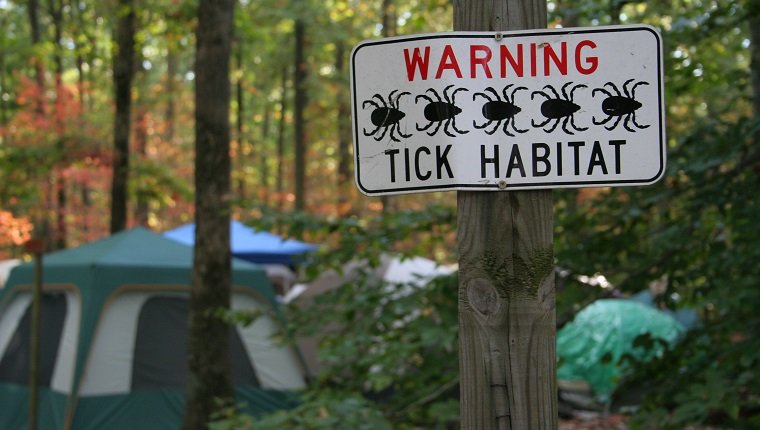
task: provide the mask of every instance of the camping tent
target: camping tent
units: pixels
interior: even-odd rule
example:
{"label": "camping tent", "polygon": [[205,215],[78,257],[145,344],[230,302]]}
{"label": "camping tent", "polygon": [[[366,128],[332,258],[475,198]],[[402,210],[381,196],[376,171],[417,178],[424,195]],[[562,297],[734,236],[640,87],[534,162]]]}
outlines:
{"label": "camping tent", "polygon": [[15,267],[20,264],[20,260],[16,259],[10,259],[8,260],[4,260],[0,261],[0,288],[3,287],[8,276],[13,267]]}
{"label": "camping tent", "polygon": [[[185,355],[188,302],[192,271],[192,248],[138,227],[74,249],[55,252],[44,257],[42,308],[39,420],[40,429],[150,429],[178,428],[183,410],[186,372]],[[272,343],[270,336],[277,330],[270,311],[275,304],[272,290],[262,269],[247,262],[232,261],[233,309],[263,310],[264,314],[248,326],[230,330],[230,347],[237,400],[247,403],[247,412],[257,414],[291,405],[294,399],[293,390],[304,387],[300,364],[292,350]],[[31,290],[34,280],[33,264],[23,264],[13,269],[0,298],[0,429],[25,429],[27,418]]]}
{"label": "camping tent", "polygon": [[[258,231],[235,220],[231,220],[230,229],[231,251],[235,257],[258,264],[279,264],[291,266],[297,263],[301,254],[317,249],[316,245],[306,243],[291,239],[285,239],[280,236],[264,231]],[[168,231],[163,234],[168,238],[189,245],[194,244],[195,224],[186,224],[177,228]]]}

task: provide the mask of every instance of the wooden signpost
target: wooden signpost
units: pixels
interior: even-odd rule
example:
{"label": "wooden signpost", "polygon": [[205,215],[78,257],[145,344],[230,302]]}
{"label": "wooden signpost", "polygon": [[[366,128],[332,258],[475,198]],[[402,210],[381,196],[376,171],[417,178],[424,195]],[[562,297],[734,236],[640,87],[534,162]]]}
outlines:
{"label": "wooden signpost", "polygon": [[[557,429],[557,419],[555,297],[553,267],[553,200],[551,190],[532,190],[500,193],[459,191],[457,198],[458,209],[459,291],[460,357],[460,417],[462,429]],[[454,29],[460,31],[489,30],[495,31],[545,28],[547,14],[545,0],[501,1],[488,2],[481,0],[472,2],[455,2]]]}
{"label": "wooden signpost", "polygon": [[[460,257],[459,285],[460,363],[460,417],[462,429],[557,429],[555,296],[553,270],[553,198],[550,190],[501,193],[458,192],[458,246]],[[546,27],[546,2],[542,0],[487,1],[479,0],[466,5],[455,1],[454,30],[516,30]],[[489,3],[493,6],[490,11],[485,8]]]}
{"label": "wooden signpost", "polygon": [[458,214],[460,365],[460,416],[462,429],[553,429],[557,428],[556,338],[553,238],[553,188],[568,187],[646,185],[658,181],[665,172],[664,96],[662,77],[662,42],[655,28],[641,25],[547,30],[546,0],[454,1],[454,33],[404,36],[363,42],[352,51],[351,84],[356,183],[367,196],[457,189]]}

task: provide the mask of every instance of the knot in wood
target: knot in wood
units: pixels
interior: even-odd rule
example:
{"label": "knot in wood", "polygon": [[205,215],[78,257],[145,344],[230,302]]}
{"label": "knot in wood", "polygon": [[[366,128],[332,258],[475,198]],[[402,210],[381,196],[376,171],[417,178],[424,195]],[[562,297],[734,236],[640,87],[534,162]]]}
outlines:
{"label": "knot in wood", "polygon": [[500,307],[500,298],[496,289],[488,280],[481,278],[476,278],[467,283],[467,296],[469,303],[473,309],[483,316],[487,317],[496,313]]}

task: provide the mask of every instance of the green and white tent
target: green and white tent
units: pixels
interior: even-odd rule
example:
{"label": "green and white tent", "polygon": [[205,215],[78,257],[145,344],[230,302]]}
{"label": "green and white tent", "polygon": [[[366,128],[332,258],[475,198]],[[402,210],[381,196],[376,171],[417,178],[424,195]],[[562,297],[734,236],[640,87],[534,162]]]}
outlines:
{"label": "green and white tent", "polygon": [[[40,429],[178,429],[183,411],[186,374],[186,341],[188,305],[192,271],[192,248],[141,228],[135,228],[74,249],[51,253],[43,257],[43,279],[41,349],[39,372],[40,396],[38,413]],[[261,310],[261,316],[250,325],[230,330],[230,347],[237,401],[246,403],[246,412],[257,415],[294,405],[295,391],[304,387],[303,370],[297,355],[291,348],[273,343],[271,337],[277,330],[276,301],[265,273],[259,266],[233,259],[233,282],[232,309]],[[27,426],[31,304],[34,279],[34,265],[27,263],[14,268],[0,294],[0,429],[23,429]]]}

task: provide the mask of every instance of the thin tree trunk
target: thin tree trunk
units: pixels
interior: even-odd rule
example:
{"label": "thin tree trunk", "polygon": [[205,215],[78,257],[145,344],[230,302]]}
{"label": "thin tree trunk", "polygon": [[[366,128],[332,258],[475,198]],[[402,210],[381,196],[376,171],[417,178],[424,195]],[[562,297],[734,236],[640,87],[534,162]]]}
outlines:
{"label": "thin tree trunk", "polygon": [[[753,112],[755,120],[760,124],[760,0],[751,1],[749,25],[751,46],[751,61],[750,68],[753,103]],[[760,145],[760,125],[758,125],[758,129],[755,133],[754,137],[755,149],[757,150]]]}
{"label": "thin tree trunk", "polygon": [[[69,8],[70,18],[75,27],[72,42],[74,46],[75,62],[77,73],[77,86],[79,106],[80,113],[84,115],[86,99],[85,101],[85,77],[84,66],[85,60],[82,54],[82,46],[79,41],[79,34],[84,35],[88,40],[84,27],[84,21],[81,16],[80,10],[78,4],[72,0],[68,0],[67,4]],[[84,118],[81,114],[78,126],[82,128],[84,124]]]}
{"label": "thin tree trunk", "polygon": [[114,84],[116,109],[114,123],[114,146],[113,150],[111,198],[111,221],[110,230],[112,234],[127,228],[127,192],[129,168],[129,143],[131,119],[131,90],[134,71],[134,51],[135,19],[134,0],[119,0],[117,7],[118,14],[116,36],[117,53],[114,58]]}
{"label": "thin tree trunk", "polygon": [[80,230],[82,237],[89,241],[90,220],[92,209],[92,196],[91,198],[92,191],[87,180],[81,182],[80,196],[83,209],[83,215],[81,219]]}
{"label": "thin tree trunk", "polygon": [[270,139],[270,132],[272,119],[271,104],[265,99],[264,111],[264,115],[260,141],[258,146],[259,178],[259,185],[261,189],[261,193],[260,196],[263,204],[267,207],[269,200],[269,189],[270,185],[269,176],[270,174],[269,169],[268,150]]}
{"label": "thin tree trunk", "polygon": [[231,193],[230,124],[230,50],[235,0],[200,0],[198,11],[195,93],[195,178],[196,198],[194,264],[189,322],[188,347],[188,378],[183,430],[206,429],[211,415],[217,408],[216,399],[231,403],[233,398],[229,349],[229,324],[217,316],[216,310],[230,308],[231,280],[230,227]]}
{"label": "thin tree trunk", "polygon": [[388,37],[392,35],[396,35],[396,23],[397,19],[395,11],[395,6],[393,0],[383,0],[382,7],[382,32],[384,37]]}
{"label": "thin tree trunk", "polygon": [[244,133],[245,101],[245,97],[243,83],[243,51],[242,42],[239,38],[236,42],[235,56],[238,75],[235,85],[236,89],[237,112],[236,121],[236,143],[237,167],[236,171],[237,175],[237,195],[245,202],[246,192],[246,186],[245,169],[247,162],[245,155],[245,145],[246,145]]}
{"label": "thin tree trunk", "polygon": [[[556,386],[552,192],[548,191],[458,192],[458,246],[460,258],[459,283],[460,363],[460,406],[461,428],[483,430],[496,429],[527,430],[557,429],[557,393]],[[454,14],[454,29],[460,31],[496,31],[546,27],[546,0],[509,0],[468,2],[456,0]]]}
{"label": "thin tree trunk", "polygon": [[53,22],[54,34],[54,45],[53,56],[55,68],[54,79],[56,92],[55,109],[55,120],[56,146],[58,157],[58,164],[54,167],[55,173],[57,208],[56,215],[54,249],[62,249],[66,248],[68,232],[66,223],[67,201],[67,186],[64,173],[68,163],[64,142],[63,117],[64,113],[63,98],[63,88],[62,77],[63,73],[62,52],[63,0],[48,0],[48,10]]}
{"label": "thin tree trunk", "polygon": [[305,208],[305,187],[306,169],[305,158],[307,149],[306,146],[305,123],[305,110],[308,103],[306,80],[307,80],[307,65],[305,59],[305,50],[306,40],[305,38],[306,26],[303,20],[299,18],[295,23],[295,59],[294,63],[295,67],[294,84],[294,125],[295,187],[295,209],[302,212]]}
{"label": "thin tree trunk", "polygon": [[[80,94],[80,98],[82,113],[93,110],[93,98],[89,96],[86,82],[92,82],[93,70],[93,66],[97,51],[95,47],[97,43],[96,39],[86,24],[87,17],[85,15],[88,9],[88,4],[84,3],[78,3],[74,0],[70,0],[71,4],[69,5],[72,11],[72,16],[78,27],[78,31],[83,35],[85,40],[83,45],[88,47],[84,56],[81,51],[81,45],[77,45],[77,65],[79,73]],[[87,63],[90,67],[86,70],[83,65]]]}
{"label": "thin tree trunk", "polygon": [[[337,176],[338,182],[337,211],[339,215],[346,215],[351,212],[351,200],[350,196],[351,186],[351,154],[350,150],[351,144],[351,116],[349,102],[349,98],[345,90],[345,86],[342,81],[337,92],[338,119],[337,117],[338,127],[338,169]],[[345,41],[341,40],[336,43],[335,62],[336,75],[344,77],[346,60],[345,62],[346,51]]]}
{"label": "thin tree trunk", "polygon": [[[393,4],[393,0],[383,0],[381,11],[382,37],[390,37],[395,36],[395,23],[396,21],[394,12],[395,8]],[[387,213],[393,211],[394,202],[394,198],[388,195],[383,195],[380,199],[383,212]]]}
{"label": "thin tree trunk", "polygon": [[77,86],[79,107],[81,116],[80,117],[80,126],[84,126],[84,118],[86,101],[85,86],[84,58],[80,52],[80,47],[77,45],[75,45],[76,57],[75,59],[77,72]]}
{"label": "thin tree trunk", "polygon": [[609,0],[609,11],[611,22],[611,24],[615,25],[620,24],[620,16],[623,5],[627,2],[624,0]]}
{"label": "thin tree trunk", "polygon": [[278,129],[277,150],[276,182],[275,187],[277,195],[277,208],[278,212],[282,212],[284,205],[284,169],[285,147],[285,128],[286,122],[287,102],[288,98],[287,94],[288,72],[288,67],[284,65],[282,73],[282,81],[280,107],[280,115]]}
{"label": "thin tree trunk", "polygon": [[166,91],[166,101],[165,120],[166,124],[165,135],[165,139],[169,144],[173,143],[175,135],[176,109],[176,93],[175,76],[177,72],[177,61],[176,48],[173,39],[170,38],[167,42],[167,53],[166,60],[167,64]]}
{"label": "thin tree trunk", "polygon": [[[35,54],[32,58],[32,62],[35,72],[34,76],[36,84],[36,101],[35,110],[39,116],[44,115],[45,109],[45,81],[43,64],[40,58]],[[41,42],[39,22],[39,5],[38,0],[28,0],[28,6],[27,10],[29,18],[31,34],[31,39],[33,46],[37,46]]]}
{"label": "thin tree trunk", "polygon": [[[148,134],[147,130],[148,112],[148,107],[143,104],[138,106],[135,120],[134,143],[134,149],[139,160],[147,161],[147,152],[147,144]],[[147,227],[149,218],[149,202],[146,193],[139,189],[136,196],[135,215],[135,224]]]}
{"label": "thin tree trunk", "polygon": [[[8,115],[5,101],[2,95],[7,91],[5,78],[6,74],[5,61],[5,38],[0,38],[0,127],[4,127],[7,123],[8,119]],[[3,15],[0,19],[0,28],[6,28],[6,17]]]}
{"label": "thin tree trunk", "polygon": [[[34,70],[35,89],[34,108],[37,117],[41,119],[45,114],[46,107],[45,98],[45,74],[42,61],[36,53],[31,57],[31,63]],[[35,217],[35,231],[39,231],[42,237],[49,237],[51,228],[50,223],[50,216],[49,212],[52,205],[51,192],[52,194],[50,178],[45,178],[42,191],[44,203],[40,209],[41,214]],[[36,48],[41,42],[39,20],[39,5],[38,0],[28,0],[27,11],[29,20],[32,46]],[[50,251],[54,241],[45,241],[46,251]]]}

